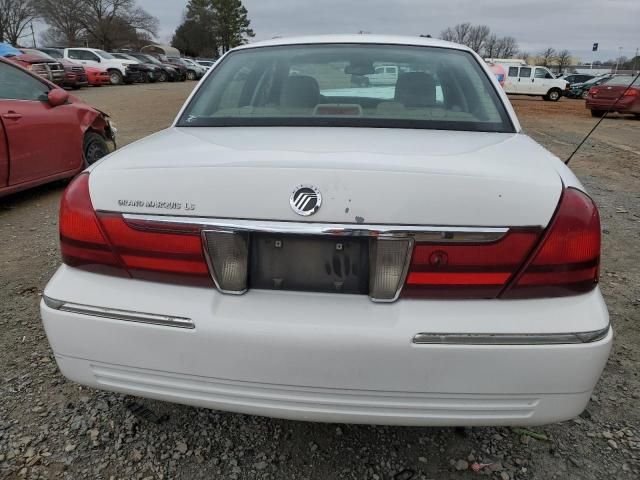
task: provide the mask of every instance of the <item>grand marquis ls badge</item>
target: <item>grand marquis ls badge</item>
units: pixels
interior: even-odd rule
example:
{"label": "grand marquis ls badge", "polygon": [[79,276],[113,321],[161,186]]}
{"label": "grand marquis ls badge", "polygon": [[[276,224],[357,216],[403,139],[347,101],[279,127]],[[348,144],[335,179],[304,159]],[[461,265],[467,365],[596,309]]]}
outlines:
{"label": "grand marquis ls badge", "polygon": [[302,216],[308,216],[317,212],[321,205],[322,197],[318,188],[312,185],[299,185],[294,190],[290,198],[290,204],[292,209],[298,214]]}

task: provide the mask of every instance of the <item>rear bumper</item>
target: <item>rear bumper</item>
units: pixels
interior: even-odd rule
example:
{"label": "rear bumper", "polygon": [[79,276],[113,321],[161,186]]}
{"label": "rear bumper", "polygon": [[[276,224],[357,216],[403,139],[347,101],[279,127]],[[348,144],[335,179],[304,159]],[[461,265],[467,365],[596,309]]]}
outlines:
{"label": "rear bumper", "polygon": [[88,77],[88,81],[90,85],[95,85],[99,86],[104,85],[110,85],[111,83],[110,77],[107,75],[105,76],[100,76]]}
{"label": "rear bumper", "polygon": [[144,80],[146,74],[147,73],[139,70],[131,71],[133,70],[127,70],[123,80],[127,83],[133,83],[145,81]]}
{"label": "rear bumper", "polygon": [[605,111],[611,108],[613,112],[628,113],[640,113],[640,102],[635,97],[623,98],[615,104],[615,108],[612,108],[616,99],[596,99],[589,97],[586,101],[586,109]]}
{"label": "rear bumper", "polygon": [[611,347],[612,331],[598,341],[576,344],[485,345],[455,344],[416,344],[411,341],[417,333],[560,333],[590,331],[608,328],[608,313],[598,290],[577,297],[548,300],[480,301],[420,301],[402,300],[394,304],[375,304],[361,296],[252,291],[241,297],[223,295],[212,289],[174,286],[102,276],[62,266],[45,290],[45,296],[70,302],[191,319],[194,329],[133,322],[115,315],[96,316],[41,306],[44,325],[61,372],[73,381],[98,388],[215,409],[301,420],[406,425],[475,425],[542,424],[573,418],[583,410],[606,362]]}
{"label": "rear bumper", "polygon": [[65,77],[63,85],[66,87],[77,87],[88,86],[89,84],[88,78],[85,74],[67,73]]}

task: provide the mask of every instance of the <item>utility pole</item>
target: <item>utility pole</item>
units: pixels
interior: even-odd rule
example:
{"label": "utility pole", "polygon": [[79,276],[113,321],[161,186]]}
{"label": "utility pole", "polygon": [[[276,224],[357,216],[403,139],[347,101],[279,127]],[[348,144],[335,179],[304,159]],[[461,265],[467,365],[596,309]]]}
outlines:
{"label": "utility pole", "polygon": [[31,22],[30,26],[31,30],[31,34],[32,38],[33,48],[37,48],[34,31],[33,24],[33,22]]}
{"label": "utility pole", "polygon": [[637,70],[637,65],[640,48],[636,48],[636,53],[635,53],[633,69],[633,74],[635,74]]}
{"label": "utility pole", "polygon": [[619,50],[619,54],[616,60],[616,64],[614,73],[616,73],[618,72],[618,68],[620,61],[622,53],[623,48],[621,45],[618,50]]}

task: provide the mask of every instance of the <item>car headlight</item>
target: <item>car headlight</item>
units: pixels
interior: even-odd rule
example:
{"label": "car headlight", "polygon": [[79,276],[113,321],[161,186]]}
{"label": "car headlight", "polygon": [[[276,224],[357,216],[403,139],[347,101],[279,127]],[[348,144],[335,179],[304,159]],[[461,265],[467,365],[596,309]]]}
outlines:
{"label": "car headlight", "polygon": [[111,132],[111,136],[114,141],[115,141],[117,134],[118,131],[113,121],[109,119],[107,119],[106,122]]}

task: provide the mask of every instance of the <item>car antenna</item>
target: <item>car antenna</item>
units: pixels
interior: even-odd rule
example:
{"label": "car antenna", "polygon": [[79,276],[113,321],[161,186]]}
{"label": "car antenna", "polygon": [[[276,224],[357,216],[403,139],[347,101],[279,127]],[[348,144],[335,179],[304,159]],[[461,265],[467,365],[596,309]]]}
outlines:
{"label": "car antenna", "polygon": [[622,93],[609,108],[605,112],[594,126],[588,133],[585,137],[578,145],[564,163],[568,164],[576,153],[605,118],[613,109],[617,104],[624,96],[627,92],[634,84],[640,76],[640,72],[639,71],[626,88]]}

